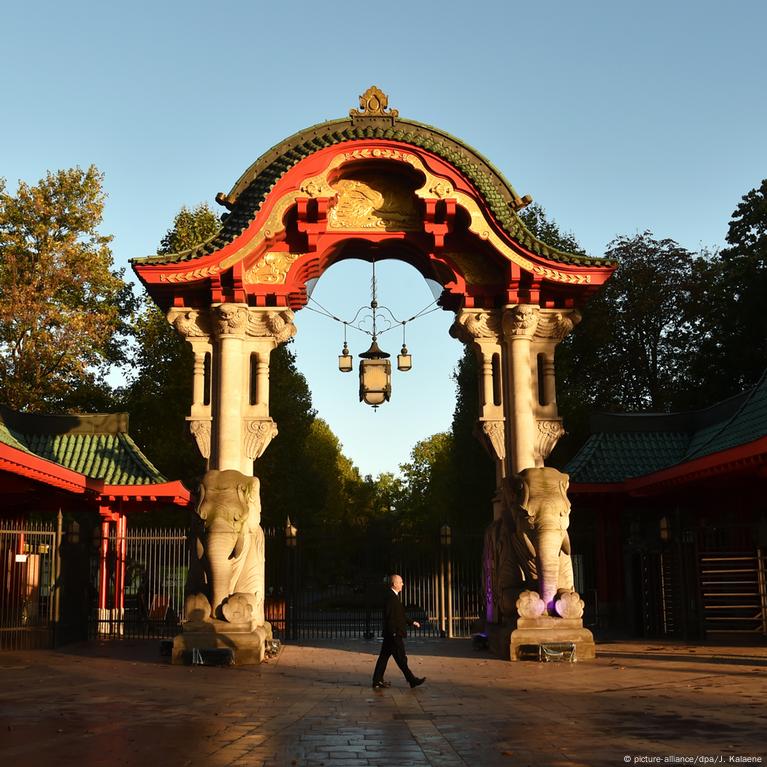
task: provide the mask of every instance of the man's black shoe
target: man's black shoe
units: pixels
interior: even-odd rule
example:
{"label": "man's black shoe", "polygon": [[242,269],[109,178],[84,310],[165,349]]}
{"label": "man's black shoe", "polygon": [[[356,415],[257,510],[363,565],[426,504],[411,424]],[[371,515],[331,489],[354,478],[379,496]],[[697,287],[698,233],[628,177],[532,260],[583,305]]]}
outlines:
{"label": "man's black shoe", "polygon": [[416,677],[413,681],[410,682],[410,688],[414,688],[421,685],[426,681],[425,677],[420,678]]}
{"label": "man's black shoe", "polygon": [[373,682],[372,687],[374,689],[385,689],[390,687],[392,685],[388,682],[384,681],[376,681],[378,682]]}

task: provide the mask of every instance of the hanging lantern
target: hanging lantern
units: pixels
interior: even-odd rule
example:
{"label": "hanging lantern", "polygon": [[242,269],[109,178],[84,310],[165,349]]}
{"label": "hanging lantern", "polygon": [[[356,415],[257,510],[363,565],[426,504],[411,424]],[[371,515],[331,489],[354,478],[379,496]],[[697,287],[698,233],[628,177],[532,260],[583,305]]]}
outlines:
{"label": "hanging lantern", "polygon": [[342,352],[338,358],[338,367],[341,372],[351,372],[353,368],[353,358],[348,349],[347,341],[344,341]]}
{"label": "hanging lantern", "polygon": [[369,350],[359,355],[362,359],[359,366],[360,384],[359,394],[360,400],[372,406],[374,409],[385,402],[390,400],[391,390],[391,364],[389,360],[390,355],[379,348],[374,335]]}
{"label": "hanging lantern", "polygon": [[409,371],[412,367],[412,356],[409,352],[404,342],[400,353],[397,357],[397,367],[399,371]]}

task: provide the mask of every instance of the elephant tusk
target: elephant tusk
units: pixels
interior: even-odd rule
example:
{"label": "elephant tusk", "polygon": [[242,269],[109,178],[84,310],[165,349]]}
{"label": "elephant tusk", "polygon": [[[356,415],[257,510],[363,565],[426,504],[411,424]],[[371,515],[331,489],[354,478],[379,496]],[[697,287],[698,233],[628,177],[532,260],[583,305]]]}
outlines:
{"label": "elephant tusk", "polygon": [[536,552],[535,548],[532,543],[532,542],[526,533],[523,533],[523,539],[526,545],[528,551],[531,556],[534,557],[536,556]]}

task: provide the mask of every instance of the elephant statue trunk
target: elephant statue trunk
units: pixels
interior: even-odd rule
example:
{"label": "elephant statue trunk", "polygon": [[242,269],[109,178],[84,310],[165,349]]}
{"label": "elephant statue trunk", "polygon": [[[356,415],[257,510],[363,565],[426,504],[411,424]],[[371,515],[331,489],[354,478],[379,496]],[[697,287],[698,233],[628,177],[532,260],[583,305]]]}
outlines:
{"label": "elephant statue trunk", "polygon": [[537,532],[537,551],[539,586],[540,595],[545,604],[547,612],[553,615],[555,599],[560,588],[560,579],[562,547],[562,531],[554,529],[542,529]]}
{"label": "elephant statue trunk", "polygon": [[210,579],[211,605],[213,617],[220,618],[223,603],[230,595],[232,572],[231,560],[235,548],[236,538],[234,533],[228,531],[209,529],[206,535],[206,547]]}
{"label": "elephant statue trunk", "polygon": [[527,468],[502,485],[504,508],[501,517],[494,522],[486,533],[486,579],[493,602],[494,614],[500,613],[500,621],[514,621],[519,614],[516,602],[519,596],[526,592],[537,592],[536,598],[529,601],[532,606],[526,612],[544,611],[550,615],[561,614],[557,604],[563,594],[573,592],[574,584],[568,531],[570,506],[567,496],[568,476],[550,467]]}
{"label": "elephant statue trunk", "polygon": [[[263,624],[265,545],[264,534],[260,524],[260,484],[257,478],[247,476],[235,470],[209,470],[203,478],[197,512],[205,527],[201,542],[204,582],[198,585],[201,591],[206,592],[210,602],[210,618],[232,620],[231,616],[237,616],[238,621],[250,612],[250,620],[258,625]],[[237,594],[236,603],[244,607],[226,607]]]}

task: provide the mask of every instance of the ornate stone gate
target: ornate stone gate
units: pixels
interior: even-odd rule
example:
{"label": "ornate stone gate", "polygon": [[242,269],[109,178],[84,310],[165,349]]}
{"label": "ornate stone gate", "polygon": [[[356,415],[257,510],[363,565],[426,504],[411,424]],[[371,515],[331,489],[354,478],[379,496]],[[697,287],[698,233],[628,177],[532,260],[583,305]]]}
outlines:
{"label": "ornate stone gate", "polygon": [[[399,117],[380,90],[370,87],[346,119],[325,122],[295,134],[261,156],[218,201],[226,210],[220,231],[206,243],[183,253],[135,259],[132,264],[143,285],[195,351],[194,400],[189,418],[191,430],[210,470],[234,470],[253,477],[254,465],[278,430],[269,413],[269,359],[271,350],[296,333],[292,315],[307,303],[306,281],[319,277],[332,264],[348,258],[403,260],[442,286],[439,306],[456,314],[450,334],[474,348],[479,360],[480,411],[477,431],[495,461],[497,481],[493,518],[500,521],[513,504],[507,480],[541,466],[563,431],[556,403],[554,350],[579,320],[578,307],[611,276],[615,263],[557,250],[532,235],[517,214],[531,199],[520,196],[479,153],[441,130]],[[489,590],[506,590],[497,566],[488,577]],[[504,609],[496,593],[487,602],[498,610]]]}

